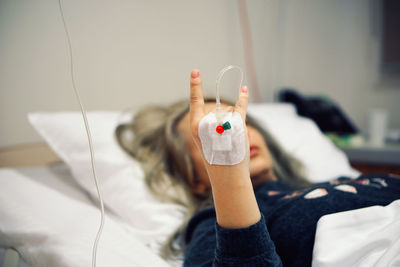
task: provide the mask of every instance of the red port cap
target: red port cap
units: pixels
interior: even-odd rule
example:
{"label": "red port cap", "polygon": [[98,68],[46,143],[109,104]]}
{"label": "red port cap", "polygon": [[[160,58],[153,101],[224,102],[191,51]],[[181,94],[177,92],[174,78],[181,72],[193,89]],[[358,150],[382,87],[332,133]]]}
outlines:
{"label": "red port cap", "polygon": [[220,134],[222,134],[224,131],[224,129],[222,125],[218,125],[216,128],[216,132]]}

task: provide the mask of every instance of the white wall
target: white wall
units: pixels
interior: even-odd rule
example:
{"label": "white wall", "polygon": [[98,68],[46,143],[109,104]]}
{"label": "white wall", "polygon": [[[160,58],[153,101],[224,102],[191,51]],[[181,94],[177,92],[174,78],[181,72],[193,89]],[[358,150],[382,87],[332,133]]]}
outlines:
{"label": "white wall", "polygon": [[394,89],[384,89],[379,87],[379,40],[374,32],[372,1],[358,0],[345,1],[341,0],[331,0],[327,1],[313,0],[294,1],[282,0],[279,9],[284,23],[277,26],[281,28],[282,35],[279,40],[281,44],[280,57],[278,61],[278,85],[294,87],[306,94],[319,94],[326,95],[340,104],[340,105],[361,130],[365,131],[368,127],[368,113],[373,108],[386,108],[389,113],[389,128],[400,128],[400,88]]}
{"label": "white wall", "polygon": [[[215,80],[219,70],[229,64],[243,65],[242,56],[236,53],[241,51],[240,29],[238,25],[236,2],[228,0],[188,1],[184,0],[164,1],[148,1],[64,0],[64,10],[72,41],[75,59],[76,79],[84,104],[88,110],[99,109],[121,109],[131,106],[137,108],[149,103],[169,103],[182,98],[188,98],[188,79],[191,69],[198,68],[202,71],[205,85],[212,94],[215,89]],[[26,113],[33,111],[50,111],[79,110],[72,91],[69,71],[66,39],[60,17],[57,0],[45,1],[0,0],[0,119],[1,125],[0,146],[39,141],[39,137],[32,129],[26,119]]]}
{"label": "white wall", "polygon": [[[84,104],[88,110],[117,110],[131,106],[137,108],[150,103],[170,103],[176,100],[188,97],[188,77],[192,67],[202,70],[206,91],[210,94],[214,93],[215,79],[220,69],[230,63],[244,66],[241,35],[235,0],[191,0],[147,1],[64,0],[64,9],[73,45],[75,60],[76,79]],[[258,80],[265,101],[271,101],[275,89],[281,86],[292,86],[305,93],[323,93],[338,101],[348,114],[362,129],[366,128],[366,113],[370,107],[384,106],[390,110],[390,127],[400,127],[400,107],[396,104],[400,99],[400,90],[376,90],[376,47],[370,32],[369,1],[317,0],[292,1],[288,0],[253,0],[247,2],[252,30]],[[26,112],[79,110],[72,91],[68,63],[67,45],[56,0],[0,0],[0,147],[9,145],[40,141],[39,137],[26,120]],[[224,94],[235,98],[236,92],[225,90]]]}

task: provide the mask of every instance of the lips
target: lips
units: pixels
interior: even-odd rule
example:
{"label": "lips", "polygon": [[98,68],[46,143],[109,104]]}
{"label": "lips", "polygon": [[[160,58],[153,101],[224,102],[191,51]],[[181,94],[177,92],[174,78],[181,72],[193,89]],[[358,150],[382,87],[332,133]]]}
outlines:
{"label": "lips", "polygon": [[250,158],[256,156],[259,152],[259,147],[255,146],[256,145],[251,145],[250,148]]}

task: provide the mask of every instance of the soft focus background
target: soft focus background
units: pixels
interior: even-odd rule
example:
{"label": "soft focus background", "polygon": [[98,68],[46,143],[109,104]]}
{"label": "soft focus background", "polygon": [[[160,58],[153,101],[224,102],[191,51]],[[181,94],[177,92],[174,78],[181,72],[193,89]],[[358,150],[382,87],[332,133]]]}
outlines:
{"label": "soft focus background", "polygon": [[[243,43],[236,0],[206,0],[198,1],[178,0],[160,1],[150,0],[144,1],[64,0],[64,11],[71,38],[74,56],[76,81],[86,108],[90,110],[120,110],[130,107],[134,110],[148,104],[167,104],[183,98],[188,98],[188,79],[191,69],[196,68],[201,69],[207,94],[214,94],[215,80],[220,69],[229,64],[236,64],[244,67]],[[247,0],[247,6],[254,50],[255,68],[263,102],[273,101],[274,94],[280,87],[294,87],[302,93],[326,95],[337,102],[363,133],[368,129],[368,114],[372,108],[385,108],[389,115],[388,128],[400,128],[400,86],[385,84],[380,75],[380,37],[377,20],[377,1],[357,0],[346,1],[340,0],[323,1],[319,0],[292,1],[288,0]],[[59,111],[78,110],[78,105],[73,94],[69,72],[69,63],[67,43],[60,16],[57,0],[26,1],[20,0],[0,0],[0,147],[35,142],[42,140],[27,121],[26,113],[36,111]],[[236,97],[235,81],[227,82],[223,94],[232,99]]]}

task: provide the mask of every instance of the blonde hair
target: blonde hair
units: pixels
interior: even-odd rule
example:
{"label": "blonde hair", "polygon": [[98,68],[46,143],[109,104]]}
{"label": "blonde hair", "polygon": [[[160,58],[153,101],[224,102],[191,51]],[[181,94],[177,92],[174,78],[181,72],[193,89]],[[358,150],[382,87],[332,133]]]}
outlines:
{"label": "blonde hair", "polygon": [[[138,112],[130,123],[120,124],[115,131],[116,138],[121,147],[129,154],[141,163],[145,174],[145,181],[151,192],[161,200],[179,204],[187,209],[184,222],[170,237],[163,247],[161,254],[165,259],[183,252],[184,244],[176,246],[175,241],[181,238],[191,217],[197,212],[204,208],[212,205],[211,193],[202,195],[193,193],[190,186],[198,182],[195,174],[193,162],[190,155],[185,138],[182,138],[177,130],[178,123],[189,110],[189,102],[185,100],[166,107],[156,106],[148,107]],[[295,187],[310,185],[302,173],[303,168],[300,162],[283,151],[271,135],[254,120],[251,116],[247,115],[246,122],[261,133],[271,153],[275,175],[281,180]],[[215,101],[206,98],[206,102]],[[126,137],[133,134],[133,139]],[[226,101],[221,101],[227,104],[233,105]]]}

